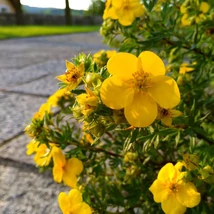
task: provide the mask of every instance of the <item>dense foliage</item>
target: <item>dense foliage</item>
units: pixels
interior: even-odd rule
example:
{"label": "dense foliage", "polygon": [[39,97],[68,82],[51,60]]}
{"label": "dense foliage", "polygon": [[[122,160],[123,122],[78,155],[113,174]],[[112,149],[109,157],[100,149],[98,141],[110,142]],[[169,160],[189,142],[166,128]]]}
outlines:
{"label": "dense foliage", "polygon": [[[45,169],[53,169],[53,177],[56,182],[63,182],[76,190],[71,190],[68,195],[61,193],[59,199],[59,205],[63,213],[122,213],[126,214],[143,213],[156,213],[181,214],[185,212],[194,214],[209,213],[214,213],[213,199],[214,195],[214,124],[213,75],[214,67],[214,2],[210,0],[206,1],[196,0],[160,0],[142,1],[108,0],[103,16],[104,20],[100,32],[106,43],[118,51],[101,51],[93,56],[82,53],[66,63],[67,71],[56,78],[60,81],[60,89],[48,99],[34,116],[30,125],[26,126],[26,133],[32,137],[32,141],[28,145],[28,154],[35,153],[35,161],[38,166]],[[59,114],[52,113],[57,105]]]}

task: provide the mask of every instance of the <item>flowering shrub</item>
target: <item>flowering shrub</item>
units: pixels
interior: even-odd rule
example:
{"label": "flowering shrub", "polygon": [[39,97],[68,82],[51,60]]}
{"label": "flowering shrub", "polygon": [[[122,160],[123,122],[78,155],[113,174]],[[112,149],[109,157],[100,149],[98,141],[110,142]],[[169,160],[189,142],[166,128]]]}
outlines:
{"label": "flowering shrub", "polygon": [[[58,77],[60,89],[49,98],[35,114],[25,131],[32,139],[27,147],[27,155],[35,154],[34,159],[37,166],[43,169],[52,170],[54,180],[72,188],[69,193],[60,193],[58,198],[59,206],[63,213],[81,214],[100,213],[119,213],[123,214],[154,213],[180,214],[185,213],[199,214],[204,213],[214,213],[213,199],[214,195],[214,134],[213,129],[214,111],[213,89],[214,51],[214,2],[210,0],[149,0],[107,0],[100,32],[104,39],[114,50],[102,50],[93,56],[82,53],[66,63],[66,72]],[[57,109],[58,114],[53,113]]]}

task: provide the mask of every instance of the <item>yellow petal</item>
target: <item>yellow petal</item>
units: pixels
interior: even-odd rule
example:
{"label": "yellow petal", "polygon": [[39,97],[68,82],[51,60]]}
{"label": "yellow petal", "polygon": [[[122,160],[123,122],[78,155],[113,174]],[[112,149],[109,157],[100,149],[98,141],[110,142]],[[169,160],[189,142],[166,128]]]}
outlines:
{"label": "yellow petal", "polygon": [[163,117],[161,120],[161,122],[165,125],[169,127],[172,125],[172,118],[169,116],[165,116],[167,117]]}
{"label": "yellow petal", "polygon": [[58,165],[54,165],[52,172],[53,172],[53,178],[55,182],[61,183],[62,182],[63,174],[64,172],[62,167]]}
{"label": "yellow petal", "polygon": [[132,126],[139,127],[146,127],[152,124],[153,123],[157,116],[157,104],[149,97],[146,94],[142,93],[136,93],[133,100],[129,105],[125,106],[125,116],[127,120]]}
{"label": "yellow petal", "polygon": [[170,195],[167,200],[163,201],[161,204],[161,206],[163,210],[166,214],[181,214],[185,213],[186,209],[186,207],[179,203],[179,202],[175,197],[174,195]]}
{"label": "yellow petal", "polygon": [[80,191],[76,189],[72,189],[68,194],[68,196],[70,200],[71,205],[77,204],[78,203],[82,203],[82,195]]}
{"label": "yellow petal", "polygon": [[66,66],[67,70],[71,70],[76,68],[76,67],[73,63],[66,60]]}
{"label": "yellow petal", "polygon": [[103,19],[105,19],[109,17],[109,18],[114,19],[118,19],[118,14],[117,16],[116,9],[113,7],[111,7],[108,11],[104,12]]}
{"label": "yellow petal", "polygon": [[63,154],[61,149],[56,147],[53,147],[52,150],[53,159],[54,165],[58,165],[62,167],[64,167],[64,166],[66,162],[66,160],[64,154]]}
{"label": "yellow petal", "polygon": [[101,99],[104,104],[110,108],[115,109],[121,109],[125,107],[128,101],[127,99],[129,95],[129,99],[130,103],[132,100],[130,100],[131,98],[130,93],[132,92],[131,88],[128,88],[124,81],[123,81],[117,77],[113,77],[107,78],[103,83],[101,87],[100,92]]}
{"label": "yellow petal", "polygon": [[145,11],[144,7],[141,5],[137,5],[134,9],[133,7],[133,12],[135,17],[139,17],[143,15]]}
{"label": "yellow petal", "polygon": [[156,76],[152,78],[152,84],[151,88],[148,88],[148,92],[149,94],[161,107],[166,109],[173,108],[180,103],[180,93],[177,84],[171,77],[165,76]]}
{"label": "yellow petal", "polygon": [[128,26],[132,24],[135,19],[135,17],[133,13],[133,12],[128,11],[130,12],[128,13],[125,11],[122,12],[126,12],[122,14],[118,14],[118,20],[120,24],[124,26]]}
{"label": "yellow petal", "polygon": [[171,180],[170,181],[175,177],[176,171],[176,170],[173,164],[171,163],[167,163],[166,165],[162,167],[158,174],[158,179],[163,181],[167,181]]}
{"label": "yellow petal", "polygon": [[111,57],[108,62],[107,65],[108,72],[114,75],[128,77],[126,78],[131,78],[133,73],[137,71],[137,61],[138,61],[137,57],[132,54],[128,53],[126,53],[120,52],[122,53],[118,53]]}
{"label": "yellow petal", "polygon": [[206,2],[201,2],[199,10],[204,13],[207,13],[209,11],[210,7],[210,5]]}
{"label": "yellow petal", "polygon": [[168,189],[167,189],[164,181],[157,179],[153,182],[153,183],[149,189],[152,193],[154,198],[154,201],[157,203],[159,203],[167,199],[167,198],[169,194],[167,193],[169,193]]}
{"label": "yellow petal", "polygon": [[80,204],[77,204],[73,210],[72,209],[73,212],[71,213],[80,214],[92,214],[92,211],[89,205],[84,202]]}
{"label": "yellow petal", "polygon": [[171,111],[170,109],[171,115],[173,118],[181,116],[183,113],[182,112],[178,110],[172,109]]}
{"label": "yellow petal", "polygon": [[65,166],[65,170],[72,171],[72,173],[76,174],[74,175],[79,175],[83,170],[83,166],[82,161],[77,158],[69,158],[71,159],[67,160],[67,162]]}
{"label": "yellow petal", "polygon": [[201,197],[200,193],[198,192],[194,184],[190,182],[179,186],[178,192],[177,192],[176,196],[178,200],[183,206],[191,208],[198,205],[200,203]]}
{"label": "yellow petal", "polygon": [[69,198],[66,193],[62,192],[61,192],[58,197],[58,200],[59,206],[63,213],[64,214],[68,213],[68,212],[70,208],[70,202]]}
{"label": "yellow petal", "polygon": [[62,181],[63,179],[64,184],[72,188],[76,188],[77,181],[77,177],[72,171],[66,170],[65,170],[63,174]]}
{"label": "yellow petal", "polygon": [[69,83],[66,78],[66,75],[64,74],[60,75],[55,77],[62,82],[67,83],[65,84],[69,84]]}
{"label": "yellow petal", "polygon": [[147,72],[153,75],[154,76],[161,75],[165,75],[165,66],[163,62],[160,58],[159,56],[158,56],[154,53],[150,51],[143,51],[145,52],[141,52],[141,53],[138,58],[139,58],[141,62],[141,66],[144,72]]}

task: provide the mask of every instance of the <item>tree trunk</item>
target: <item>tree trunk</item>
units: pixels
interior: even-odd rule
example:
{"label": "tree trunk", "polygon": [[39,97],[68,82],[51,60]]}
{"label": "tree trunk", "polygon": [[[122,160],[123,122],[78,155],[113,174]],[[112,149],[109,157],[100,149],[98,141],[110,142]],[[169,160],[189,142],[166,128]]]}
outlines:
{"label": "tree trunk", "polygon": [[16,24],[18,25],[22,25],[24,24],[23,19],[23,13],[22,6],[20,0],[9,0],[10,2],[13,6],[15,10],[16,16]]}
{"label": "tree trunk", "polygon": [[69,0],[65,0],[66,5],[65,10],[65,24],[67,25],[71,25],[72,23],[71,17],[71,13],[69,4]]}

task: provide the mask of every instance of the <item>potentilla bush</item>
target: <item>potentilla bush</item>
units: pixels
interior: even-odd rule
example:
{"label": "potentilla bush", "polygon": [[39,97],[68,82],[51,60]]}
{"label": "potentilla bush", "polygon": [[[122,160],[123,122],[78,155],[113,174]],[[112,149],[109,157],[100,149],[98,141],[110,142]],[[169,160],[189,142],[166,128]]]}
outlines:
{"label": "potentilla bush", "polygon": [[66,72],[56,77],[59,81],[59,89],[42,105],[25,130],[32,139],[27,146],[27,155],[34,154],[34,161],[41,170],[52,170],[53,180],[71,188],[70,192],[61,192],[58,197],[59,206],[63,214],[115,213],[120,214],[155,213],[180,214],[184,213],[201,214],[214,213],[214,168],[214,102],[213,97],[214,73],[214,0],[188,0],[143,0],[107,0],[103,18],[104,20],[100,30],[106,44],[110,45],[114,50],[102,50],[93,55],[81,53],[70,60],[66,62]]}

